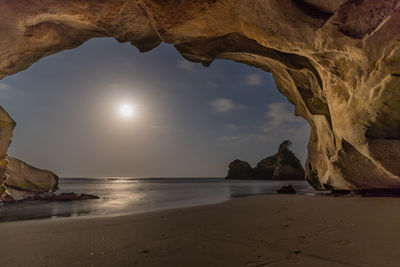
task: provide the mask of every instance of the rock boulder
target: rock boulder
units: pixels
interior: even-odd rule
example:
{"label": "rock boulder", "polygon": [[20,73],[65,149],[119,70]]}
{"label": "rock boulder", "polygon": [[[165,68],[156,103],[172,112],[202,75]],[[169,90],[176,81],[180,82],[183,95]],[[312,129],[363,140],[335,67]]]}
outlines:
{"label": "rock boulder", "polygon": [[52,193],[58,189],[58,176],[50,171],[36,168],[18,159],[7,156],[8,165],[5,178],[0,187],[0,200],[10,202],[11,200],[18,201],[31,198],[43,193]]}
{"label": "rock boulder", "polygon": [[278,194],[296,194],[296,190],[294,189],[292,185],[287,185],[289,186],[283,186],[279,189],[277,191]]}

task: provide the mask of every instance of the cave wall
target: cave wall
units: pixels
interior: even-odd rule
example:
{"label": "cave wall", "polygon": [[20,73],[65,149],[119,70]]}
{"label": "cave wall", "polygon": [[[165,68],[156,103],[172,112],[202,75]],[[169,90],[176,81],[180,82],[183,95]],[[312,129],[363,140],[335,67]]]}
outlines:
{"label": "cave wall", "polygon": [[[66,0],[0,0],[0,79],[25,69],[41,58],[65,49],[75,48],[91,38],[100,37],[112,37],[121,42],[130,42],[142,52],[150,50],[163,42],[172,43],[185,59],[208,66],[214,59],[228,59],[254,66],[272,73],[278,88],[295,107],[295,113],[308,121],[311,127],[311,133],[308,149],[309,153],[306,165],[307,180],[317,189],[347,189],[400,188],[400,2],[396,0],[164,0]],[[0,124],[0,158],[4,161],[10,135],[4,124]],[[5,113],[0,109],[0,116]]]}

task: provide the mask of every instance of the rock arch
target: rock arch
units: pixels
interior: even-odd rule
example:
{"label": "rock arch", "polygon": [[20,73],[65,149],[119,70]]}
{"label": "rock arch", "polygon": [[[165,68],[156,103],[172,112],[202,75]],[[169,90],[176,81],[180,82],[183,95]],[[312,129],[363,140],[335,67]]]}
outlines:
{"label": "rock arch", "polygon": [[[163,42],[171,43],[187,59],[207,66],[214,60],[220,58],[241,62],[272,72],[278,88],[296,108],[295,113],[308,121],[311,127],[308,159],[306,164],[307,180],[317,189],[359,189],[400,188],[400,2],[396,0],[218,0],[72,0],[68,1],[54,0],[0,0],[0,78],[19,72],[43,57],[67,49],[74,48],[94,37],[113,37],[121,42],[130,42],[142,52],[150,50]],[[5,157],[14,124],[5,111],[0,109],[0,176],[4,175]]]}

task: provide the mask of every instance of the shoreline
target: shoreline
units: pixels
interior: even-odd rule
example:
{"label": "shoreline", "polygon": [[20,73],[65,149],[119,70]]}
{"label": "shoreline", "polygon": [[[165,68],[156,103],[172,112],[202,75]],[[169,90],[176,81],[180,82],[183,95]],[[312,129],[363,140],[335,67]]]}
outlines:
{"label": "shoreline", "polygon": [[[168,211],[178,209],[197,208],[195,207],[211,206],[227,202],[238,199],[254,197],[268,196],[285,195],[290,195],[283,193],[278,193],[270,194],[252,194],[234,197],[229,199],[221,200],[216,202],[204,203],[182,205],[180,206],[162,207],[151,209],[145,211],[129,212],[113,214],[105,214],[101,215],[95,214],[80,215],[72,214],[58,215],[38,217],[26,218],[19,218],[14,220],[4,221],[0,221],[0,226],[4,223],[22,222],[29,221],[54,220],[67,219],[77,219],[84,218],[91,219],[89,218],[98,219],[105,218],[122,217],[157,212]],[[292,195],[303,196],[328,196],[328,194],[320,193],[304,193],[298,192]],[[21,202],[11,203],[5,203],[11,206],[20,204],[26,201],[33,201],[37,202],[41,200],[26,200]],[[42,200],[48,202],[52,202],[57,203],[57,201],[50,201]],[[89,201],[87,200],[73,200],[76,201]]]}
{"label": "shoreline", "polygon": [[148,212],[122,216],[61,218],[6,222],[0,224],[2,239],[0,243],[2,266],[192,266],[386,266],[395,266],[400,259],[398,252],[400,245],[400,216],[397,211],[400,200],[392,198],[330,197],[323,196],[287,195],[263,195],[238,198],[215,204]]}
{"label": "shoreline", "polygon": [[[261,195],[273,194],[287,182],[272,182],[246,181],[242,183],[234,181],[227,182],[219,178],[217,182],[206,180],[205,182],[191,179],[185,179],[176,184],[176,179],[167,179],[163,178],[162,182],[145,182],[136,183],[126,182],[113,184],[108,182],[95,183],[77,182],[61,183],[63,189],[59,194],[73,195],[67,192],[76,192],[83,195],[87,193],[102,197],[94,200],[76,201],[26,200],[14,203],[5,203],[0,210],[0,222],[65,217],[86,216],[95,217],[128,215],[152,211],[214,204],[227,201],[233,198]],[[290,181],[301,195],[315,193],[305,181]],[[106,184],[108,189],[103,189]]]}
{"label": "shoreline", "polygon": [[[163,207],[157,208],[150,210],[144,211],[121,213],[117,214],[113,214],[95,215],[97,214],[79,215],[71,214],[63,216],[61,215],[55,215],[51,217],[39,217],[35,218],[19,219],[7,221],[0,221],[0,230],[2,224],[22,222],[38,221],[57,220],[68,220],[91,219],[115,218],[146,214],[173,210],[178,209],[186,209],[207,206],[211,206],[231,201],[231,200],[236,199],[245,198],[255,196],[262,196],[260,195],[251,195],[247,196],[237,197],[216,202],[208,203],[190,204],[177,207]],[[7,203],[7,205],[17,205],[20,203]],[[77,200],[80,201],[88,201],[86,200]]]}

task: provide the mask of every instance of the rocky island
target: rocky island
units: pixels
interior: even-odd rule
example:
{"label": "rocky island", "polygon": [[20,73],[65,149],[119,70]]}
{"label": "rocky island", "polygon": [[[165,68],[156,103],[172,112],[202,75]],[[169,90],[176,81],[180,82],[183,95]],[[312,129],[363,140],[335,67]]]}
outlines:
{"label": "rocky island", "polygon": [[289,148],[291,144],[290,140],[285,140],[280,145],[277,153],[260,161],[254,169],[248,162],[236,159],[230,163],[228,173],[226,179],[244,179],[289,180],[304,180],[305,174],[304,169],[299,160]]}

